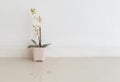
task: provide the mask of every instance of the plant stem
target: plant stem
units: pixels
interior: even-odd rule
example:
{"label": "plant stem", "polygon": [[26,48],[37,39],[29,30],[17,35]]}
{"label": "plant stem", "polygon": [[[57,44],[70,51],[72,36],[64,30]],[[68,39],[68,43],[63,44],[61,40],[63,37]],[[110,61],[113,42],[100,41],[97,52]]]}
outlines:
{"label": "plant stem", "polygon": [[39,43],[39,47],[41,47],[42,46],[41,41],[41,33],[42,35],[41,31],[41,27],[39,27],[39,37],[38,35]]}

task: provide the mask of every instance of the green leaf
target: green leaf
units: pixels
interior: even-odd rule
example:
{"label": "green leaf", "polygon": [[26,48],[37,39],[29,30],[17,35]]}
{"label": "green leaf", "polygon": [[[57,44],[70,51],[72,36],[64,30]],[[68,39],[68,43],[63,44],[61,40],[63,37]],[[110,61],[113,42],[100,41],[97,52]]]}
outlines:
{"label": "green leaf", "polygon": [[51,44],[44,44],[40,47],[46,47],[50,45]]}
{"label": "green leaf", "polygon": [[39,45],[29,45],[28,48],[40,47],[39,46]]}
{"label": "green leaf", "polygon": [[37,42],[36,41],[32,39],[31,41],[36,45],[37,45]]}

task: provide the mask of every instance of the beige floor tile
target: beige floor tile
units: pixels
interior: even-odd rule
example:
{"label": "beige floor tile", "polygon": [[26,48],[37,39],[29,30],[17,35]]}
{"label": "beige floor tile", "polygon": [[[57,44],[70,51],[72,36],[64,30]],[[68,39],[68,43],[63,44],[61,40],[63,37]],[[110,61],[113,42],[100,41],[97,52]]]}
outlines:
{"label": "beige floor tile", "polygon": [[120,82],[120,58],[48,58],[47,61],[43,62],[44,63],[33,62],[33,61],[29,59],[15,58],[0,58],[0,82]]}

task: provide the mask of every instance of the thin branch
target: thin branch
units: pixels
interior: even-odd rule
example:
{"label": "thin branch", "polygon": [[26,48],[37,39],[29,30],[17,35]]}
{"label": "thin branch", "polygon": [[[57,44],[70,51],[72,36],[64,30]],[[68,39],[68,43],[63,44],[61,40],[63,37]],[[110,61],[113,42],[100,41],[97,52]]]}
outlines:
{"label": "thin branch", "polygon": [[41,31],[41,27],[39,27],[39,37],[38,35],[39,43],[40,48],[42,46],[41,39],[41,33],[42,35]]}

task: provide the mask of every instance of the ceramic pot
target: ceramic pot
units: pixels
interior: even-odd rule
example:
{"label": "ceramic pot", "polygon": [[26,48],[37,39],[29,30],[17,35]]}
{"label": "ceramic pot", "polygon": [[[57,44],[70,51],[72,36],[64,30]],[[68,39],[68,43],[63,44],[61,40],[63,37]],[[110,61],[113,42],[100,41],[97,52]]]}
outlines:
{"label": "ceramic pot", "polygon": [[43,48],[37,47],[39,48],[33,48],[33,58],[35,62],[42,62],[46,60],[45,49],[47,48]]}

